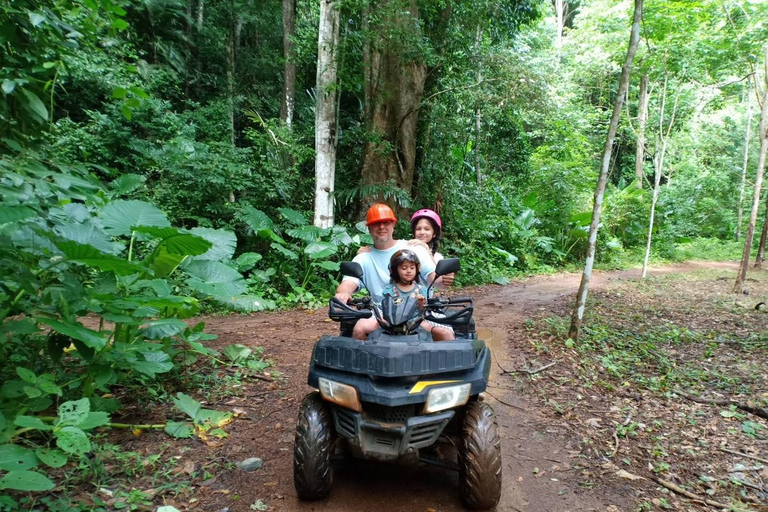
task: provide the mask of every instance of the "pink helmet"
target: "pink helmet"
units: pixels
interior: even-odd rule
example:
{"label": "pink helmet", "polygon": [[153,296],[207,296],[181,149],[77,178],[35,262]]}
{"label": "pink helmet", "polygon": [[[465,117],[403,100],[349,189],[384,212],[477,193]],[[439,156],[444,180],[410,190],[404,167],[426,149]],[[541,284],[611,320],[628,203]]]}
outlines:
{"label": "pink helmet", "polygon": [[421,209],[416,211],[413,215],[411,219],[411,228],[413,232],[417,223],[419,219],[424,218],[430,219],[434,223],[436,227],[436,236],[439,237],[442,231],[442,224],[440,216],[437,213],[430,209]]}

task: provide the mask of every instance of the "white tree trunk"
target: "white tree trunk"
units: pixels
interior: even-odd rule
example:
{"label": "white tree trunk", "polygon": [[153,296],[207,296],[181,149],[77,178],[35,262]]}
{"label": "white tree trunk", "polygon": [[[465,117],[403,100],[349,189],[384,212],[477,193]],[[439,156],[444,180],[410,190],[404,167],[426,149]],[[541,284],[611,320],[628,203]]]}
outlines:
{"label": "white tree trunk", "polygon": [[556,40],[555,45],[557,49],[560,49],[562,45],[562,38],[564,29],[565,15],[565,0],[555,0],[556,21],[557,29]]}
{"label": "white tree trunk", "polygon": [[658,199],[660,191],[660,181],[663,171],[665,155],[670,134],[675,118],[679,97],[679,93],[677,94],[669,124],[665,135],[664,130],[664,122],[666,102],[667,84],[667,79],[665,78],[659,117],[659,130],[657,147],[657,151],[654,157],[654,185],[649,223],[649,230],[647,240],[647,244],[641,276],[641,280],[646,277],[649,258],[651,250],[652,237],[655,215],[655,209]]}
{"label": "white tree trunk", "polygon": [[760,146],[759,157],[754,188],[752,208],[745,238],[745,243],[739,270],[733,291],[735,293],[742,293],[744,282],[746,275],[759,205],[766,158],[766,153],[768,146],[768,45],[765,50],[764,73],[764,89],[762,99],[761,115],[759,128]]}
{"label": "white tree trunk", "polygon": [[644,167],[645,143],[646,145],[645,131],[648,112],[649,95],[648,90],[648,75],[643,75],[640,86],[640,91],[638,105],[638,125],[635,170],[636,176],[636,184],[637,188],[643,188],[643,183],[645,178]]}
{"label": "white tree trunk", "polygon": [[619,122],[623,102],[628,86],[632,64],[639,44],[642,13],[643,0],[635,0],[633,20],[627,55],[622,70],[610,124],[604,148],[600,173],[594,196],[593,214],[589,232],[587,253],[585,265],[569,330],[569,337],[577,341],[583,318],[595,256],[597,233],[600,220],[604,193],[610,165],[613,144]]}
{"label": "white tree trunk", "polygon": [[738,208],[738,216],[736,236],[737,242],[741,237],[741,229],[743,217],[743,202],[745,189],[747,166],[748,168],[749,143],[752,118],[751,99],[750,89],[748,88],[746,96],[747,96],[747,121],[745,139],[745,144],[743,161]]}
{"label": "white tree trunk", "polygon": [[316,125],[315,148],[316,152],[314,225],[323,228],[334,226],[333,199],[336,153],[335,136],[336,124],[335,120],[336,110],[337,54],[339,35],[339,16],[335,0],[320,0],[320,11],[316,89]]}

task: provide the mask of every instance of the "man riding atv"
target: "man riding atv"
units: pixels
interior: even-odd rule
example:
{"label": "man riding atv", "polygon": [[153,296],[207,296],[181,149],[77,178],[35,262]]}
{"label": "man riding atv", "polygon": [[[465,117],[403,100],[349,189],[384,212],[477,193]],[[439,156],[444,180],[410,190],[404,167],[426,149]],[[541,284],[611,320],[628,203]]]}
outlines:
{"label": "man riding atv", "polygon": [[[432,283],[435,278],[433,261],[422,247],[409,246],[406,240],[398,240],[393,237],[394,228],[397,220],[393,210],[389,206],[379,203],[369,207],[366,218],[366,224],[373,239],[373,249],[369,252],[361,253],[354,257],[353,261],[359,263],[363,270],[364,282],[372,300],[377,304],[381,303],[383,290],[390,280],[390,272],[389,265],[391,256],[397,251],[408,248],[419,257],[422,282]],[[337,288],[335,296],[339,301],[346,303],[357,290],[361,288],[362,281],[352,276],[345,276]],[[362,340],[366,338],[365,330],[357,327],[353,331],[353,337]],[[442,287],[442,279],[438,279],[434,286]]]}

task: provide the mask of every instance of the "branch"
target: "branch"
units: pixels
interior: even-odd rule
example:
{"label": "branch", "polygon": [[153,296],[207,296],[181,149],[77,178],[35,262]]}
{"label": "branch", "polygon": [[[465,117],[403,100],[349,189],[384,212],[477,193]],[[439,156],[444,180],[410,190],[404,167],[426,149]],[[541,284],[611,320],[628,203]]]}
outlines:
{"label": "branch", "polygon": [[765,419],[768,419],[768,410],[758,407],[756,407],[730,399],[709,399],[698,397],[692,397],[685,394],[679,390],[675,390],[674,392],[686,399],[697,403],[719,405],[732,405],[739,409]]}
{"label": "branch", "polygon": [[399,124],[398,129],[402,125],[409,115],[422,108],[429,100],[438,95],[456,90],[460,90],[472,88],[480,86],[484,83],[489,82],[499,81],[501,79],[497,79],[487,79],[481,80],[476,83],[471,84],[462,86],[458,86],[445,89],[438,91],[428,96],[422,100],[419,106],[413,107],[406,112],[403,116]]}
{"label": "branch", "polygon": [[668,489],[694,500],[698,501],[717,508],[724,509],[730,509],[729,505],[724,504],[699,496],[680,487],[675,484],[652,475],[651,479],[657,483]]}
{"label": "branch", "polygon": [[533,375],[538,373],[556,364],[556,362],[553,362],[534,370],[526,369],[517,369],[507,370],[502,368],[502,375],[506,374],[519,373],[524,373],[529,375]]}
{"label": "branch", "polygon": [[758,461],[763,463],[768,464],[768,460],[755,456],[748,454],[735,451],[724,448],[718,448],[723,452],[744,457]]}

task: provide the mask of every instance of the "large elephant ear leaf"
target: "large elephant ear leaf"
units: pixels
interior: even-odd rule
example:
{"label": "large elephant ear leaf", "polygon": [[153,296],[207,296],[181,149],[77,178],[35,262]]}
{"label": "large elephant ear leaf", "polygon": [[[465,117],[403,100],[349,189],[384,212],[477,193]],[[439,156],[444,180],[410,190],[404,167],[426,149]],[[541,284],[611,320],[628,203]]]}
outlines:
{"label": "large elephant ear leaf", "polygon": [[173,227],[163,227],[137,226],[134,231],[142,234],[147,235],[160,240],[158,247],[164,248],[168,253],[186,256],[193,256],[202,254],[211,248],[212,244],[205,239],[194,234],[183,231]]}
{"label": "large elephant ear leaf", "polygon": [[227,230],[219,229],[203,228],[199,227],[189,230],[194,234],[206,240],[211,243],[211,247],[205,253],[195,257],[195,260],[226,261],[231,260],[234,255],[237,245],[237,238],[235,233]]}
{"label": "large elephant ear leaf", "polygon": [[201,260],[202,261],[193,261],[183,269],[191,276],[186,283],[193,289],[204,294],[215,297],[229,297],[236,296],[246,291],[247,287],[246,283],[241,274],[236,270],[222,263],[218,262]]}
{"label": "large elephant ear leaf", "polygon": [[324,242],[317,242],[311,243],[303,250],[312,260],[326,258],[334,254],[338,251],[338,247],[332,243]]}
{"label": "large elephant ear leaf", "polygon": [[168,227],[171,225],[164,213],[156,207],[149,203],[143,201],[133,200],[128,201],[124,200],[116,200],[106,205],[102,211],[100,217],[106,231],[114,236],[129,236],[135,227],[142,226]]}
{"label": "large elephant ear leaf", "polygon": [[282,215],[287,220],[291,223],[297,226],[307,225],[308,221],[303,214],[295,210],[288,208],[281,207],[277,209]]}

